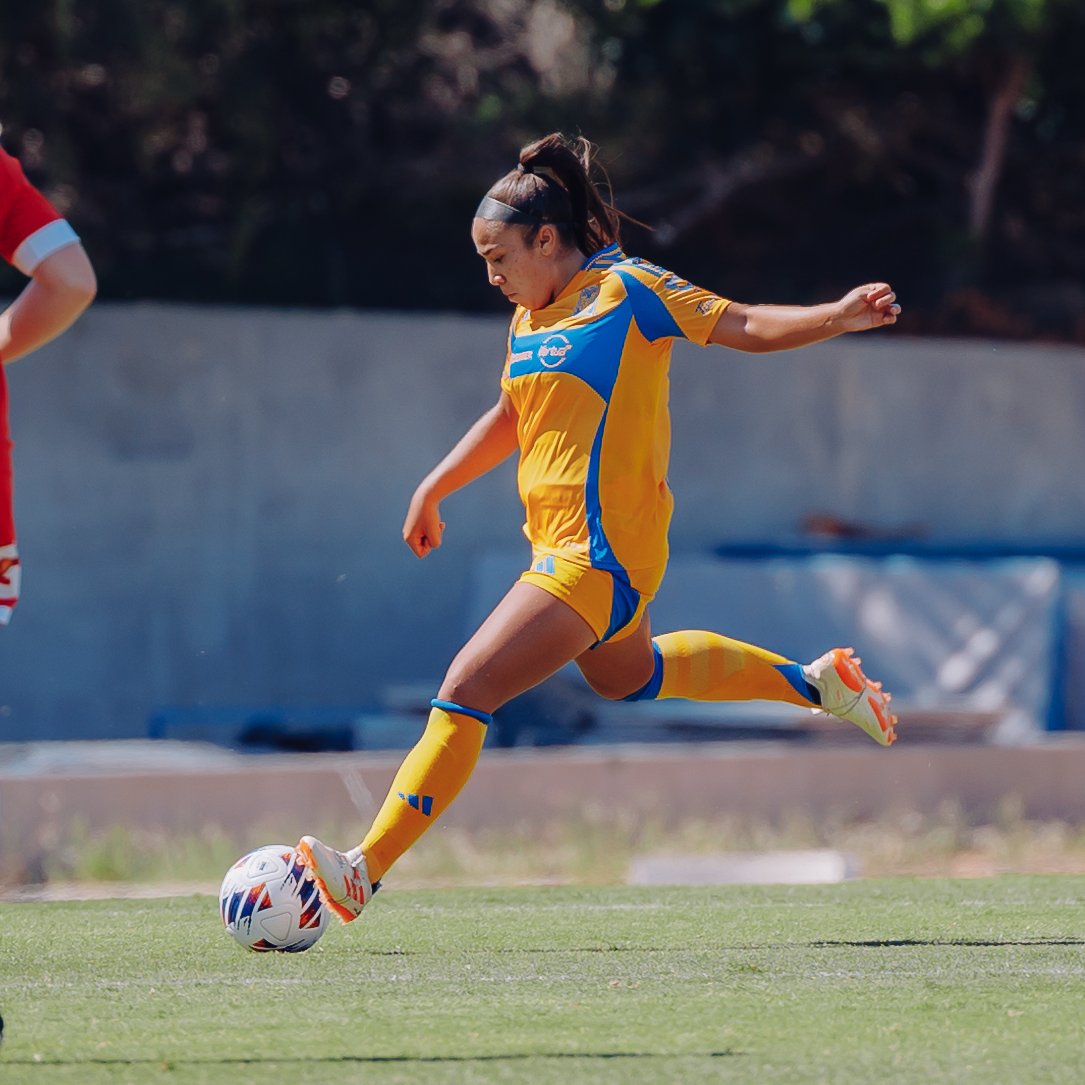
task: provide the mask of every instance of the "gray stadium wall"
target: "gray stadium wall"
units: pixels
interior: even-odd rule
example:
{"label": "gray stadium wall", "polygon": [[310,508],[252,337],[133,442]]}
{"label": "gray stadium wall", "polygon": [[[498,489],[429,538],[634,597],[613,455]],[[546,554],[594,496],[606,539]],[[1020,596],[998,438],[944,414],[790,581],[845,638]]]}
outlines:
{"label": "gray stadium wall", "polygon": [[[388,684],[436,682],[467,631],[471,569],[488,550],[523,546],[512,463],[444,502],[447,533],[443,549],[421,563],[400,542],[401,524],[412,487],[497,395],[507,322],[500,317],[98,304],[62,340],[8,368],[16,465],[16,503],[24,570],[23,599],[10,627],[0,631],[0,737],[9,740],[142,736],[153,713],[166,706],[265,705],[374,705]],[[794,538],[806,516],[819,513],[881,533],[912,532],[931,540],[1085,545],[1085,351],[1067,347],[911,339],[894,329],[766,358],[678,345],[672,370],[674,554],[704,554],[721,543]]]}

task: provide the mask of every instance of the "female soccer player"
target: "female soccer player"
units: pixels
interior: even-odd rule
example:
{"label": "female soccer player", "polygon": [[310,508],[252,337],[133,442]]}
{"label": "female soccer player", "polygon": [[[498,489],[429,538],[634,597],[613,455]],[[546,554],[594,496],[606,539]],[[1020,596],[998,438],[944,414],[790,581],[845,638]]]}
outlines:
{"label": "female soccer player", "polygon": [[442,544],[441,500],[519,451],[518,484],[533,552],[529,567],[454,659],[439,690],[422,738],[405,759],[374,822],[361,844],[344,854],[307,835],[297,845],[327,904],[345,923],[359,915],[382,876],[454,800],[476,764],[492,712],[574,660],[592,689],[607,699],[686,698],[713,701],[768,699],[820,709],[854,723],[885,747],[895,738],[889,695],[867,679],[851,649],[836,647],[808,665],[709,631],[682,631],[652,637],[647,609],[664,575],[672,497],[666,481],[669,450],[668,367],[675,338],[759,353],[799,347],[842,334],[894,324],[901,310],[889,284],[860,285],[836,302],[807,307],[739,304],[706,291],[655,265],[627,256],[619,246],[619,214],[592,181],[591,144],[552,134],[522,149],[518,166],[494,183],[475,213],[471,236],[492,284],[515,305],[499,398],[415,490],[403,529],[404,541],[420,559]]}
{"label": "female soccer player", "polygon": [[[6,364],[42,346],[65,331],[91,303],[97,290],[94,271],[77,235],[49,202],[28,182],[18,162],[0,148],[0,256],[32,280],[0,315],[0,363]],[[0,624],[8,624],[19,596],[20,572],[12,504],[13,481],[6,380],[0,364]]]}

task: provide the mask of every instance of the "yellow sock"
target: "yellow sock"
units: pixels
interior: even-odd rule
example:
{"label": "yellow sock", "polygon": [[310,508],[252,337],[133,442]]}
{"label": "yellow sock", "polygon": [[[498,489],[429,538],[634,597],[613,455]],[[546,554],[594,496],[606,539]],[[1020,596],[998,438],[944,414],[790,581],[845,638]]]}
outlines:
{"label": "yellow sock", "polygon": [[773,652],[710,632],[689,630],[664,634],[654,638],[656,657],[656,673],[647,685],[626,700],[653,698],[682,698],[706,701],[774,700],[805,706],[818,705],[817,692],[807,685],[801,665]]}
{"label": "yellow sock", "polygon": [[[471,774],[479,757],[487,729],[485,721],[460,711],[449,711],[461,706],[435,702],[423,735],[401,764],[386,798],[361,846],[366,859],[370,881],[376,882],[450,805]],[[477,713],[487,721],[489,715]]]}

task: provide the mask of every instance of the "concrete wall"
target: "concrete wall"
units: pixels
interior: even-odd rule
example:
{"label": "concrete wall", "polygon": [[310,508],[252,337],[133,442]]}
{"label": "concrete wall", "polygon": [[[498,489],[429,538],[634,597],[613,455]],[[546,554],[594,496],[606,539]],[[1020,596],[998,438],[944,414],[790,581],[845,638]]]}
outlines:
{"label": "concrete wall", "polygon": [[[413,485],[496,397],[505,335],[504,318],[340,312],[323,313],[99,304],[60,342],[9,368],[24,590],[13,625],[0,633],[0,738],[130,737],[145,733],[148,714],[163,705],[373,704],[386,683],[437,680],[464,635],[470,567],[486,549],[518,547],[520,518],[511,463],[445,503],[446,546],[420,564],[399,541],[402,519]],[[726,540],[770,539],[794,533],[806,513],[824,512],[886,530],[915,525],[936,538],[1085,541],[1085,426],[1085,350],[916,340],[891,332],[851,338],[796,353],[764,359],[679,346],[673,372],[675,447],[671,474],[679,505],[672,538],[675,553],[694,553]]]}
{"label": "concrete wall", "polygon": [[[426,839],[449,830],[514,829],[529,826],[541,835],[549,826],[590,821],[675,827],[694,818],[708,820],[729,815],[781,824],[798,815],[820,822],[899,819],[911,812],[932,815],[951,802],[969,824],[995,823],[1010,804],[1028,820],[1080,822],[1085,818],[1085,794],[1080,785],[1085,766],[1085,745],[1078,741],[1019,749],[972,745],[900,745],[888,752],[868,743],[843,747],[740,744],[697,746],[485,752],[469,784]],[[301,832],[336,826],[338,845],[358,839],[372,819],[394,773],[399,758],[358,754],[219,758],[202,765],[183,753],[172,768],[125,766],[123,751],[110,751],[117,764],[84,766],[55,773],[8,775],[0,763],[0,884],[36,881],[59,844],[85,833],[102,834],[117,826],[143,833],[195,834],[214,829],[236,838],[238,852],[255,844],[254,831],[290,842]]]}

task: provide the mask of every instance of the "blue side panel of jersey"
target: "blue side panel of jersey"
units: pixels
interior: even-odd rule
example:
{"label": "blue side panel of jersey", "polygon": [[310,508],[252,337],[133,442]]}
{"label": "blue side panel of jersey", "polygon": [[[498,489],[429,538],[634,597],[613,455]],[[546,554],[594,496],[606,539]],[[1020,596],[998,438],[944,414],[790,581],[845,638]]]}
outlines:
{"label": "blue side panel of jersey", "polygon": [[613,270],[623,281],[633,312],[633,317],[644,338],[651,343],[662,337],[686,338],[681,329],[669,312],[661,298],[635,276],[617,266]]}
{"label": "blue side panel of jersey", "polygon": [[590,454],[585,489],[585,510],[589,541],[589,557],[593,567],[614,570],[622,568],[615,555],[602,525],[602,509],[599,492],[599,479],[602,441],[608,412],[604,410],[596,434]]}

